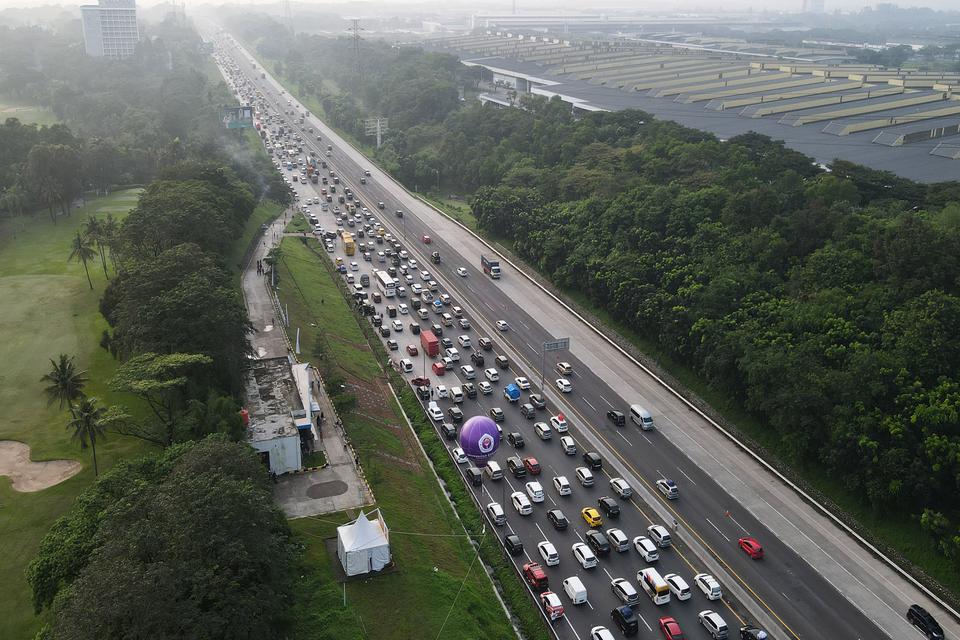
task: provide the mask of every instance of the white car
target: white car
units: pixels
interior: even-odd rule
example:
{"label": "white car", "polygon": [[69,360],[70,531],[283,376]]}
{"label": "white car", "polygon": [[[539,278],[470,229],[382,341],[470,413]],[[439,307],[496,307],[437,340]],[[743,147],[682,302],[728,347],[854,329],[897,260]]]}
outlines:
{"label": "white car", "polygon": [[460,318],[458,322],[458,326],[459,326],[461,330],[471,330],[471,325],[470,321],[466,318]]}
{"label": "white car", "polygon": [[542,485],[536,481],[532,481],[525,484],[526,491],[533,503],[542,503],[544,500],[544,493]]}
{"label": "white car", "polygon": [[673,596],[678,600],[684,601],[690,599],[691,595],[691,589],[684,579],[677,574],[673,573],[669,573],[662,576],[667,583]]}
{"label": "white car", "polygon": [[422,270],[419,275],[422,281],[427,282],[431,279],[431,276],[429,272],[425,270]]}
{"label": "white car", "polygon": [[588,569],[596,567],[598,563],[597,557],[586,543],[578,542],[572,545],[572,551],[574,556],[584,569]]}
{"label": "white car", "polygon": [[628,550],[630,545],[630,540],[622,530],[618,528],[611,528],[606,531],[606,535],[611,546],[615,550],[619,552],[623,552]]}
{"label": "white car", "polygon": [[497,322],[496,320],[496,325],[497,329],[503,332],[507,331],[509,328],[509,326],[507,322],[503,320],[498,320]]}
{"label": "white car", "polygon": [[706,610],[699,612],[698,617],[701,624],[714,639],[726,637],[727,633],[727,625],[721,616],[717,613],[711,610]]}
{"label": "white car", "polygon": [[350,263],[350,269],[353,271],[357,271],[359,268],[358,262],[352,261]]}
{"label": "white car", "polygon": [[456,273],[461,277],[467,277],[468,273],[467,269],[464,267],[459,267],[456,269]]}
{"label": "white car", "polygon": [[568,428],[568,424],[565,418],[561,415],[551,416],[550,420],[550,424],[553,429],[559,433],[567,432]]}
{"label": "white car", "polygon": [[553,482],[556,489],[561,496],[567,496],[572,494],[572,488],[566,476],[559,475],[554,477]]}
{"label": "white car", "polygon": [[488,381],[495,382],[499,381],[499,373],[496,368],[489,368],[484,370],[484,374]]}
{"label": "white car", "polygon": [[576,468],[575,473],[576,476],[581,485],[586,487],[594,485],[594,476],[589,468],[581,466]]}
{"label": "white car", "polygon": [[659,552],[657,546],[648,538],[644,536],[638,536],[633,539],[634,546],[639,554],[643,557],[646,562],[656,562],[659,558]]}
{"label": "white car", "polygon": [[482,381],[478,384],[478,388],[483,395],[489,395],[492,393],[493,389],[492,385],[486,381]]}
{"label": "white car", "polygon": [[436,422],[442,422],[444,417],[443,411],[439,407],[435,401],[432,401],[428,404],[427,411],[431,419]]}
{"label": "white car", "polygon": [[409,373],[413,371],[413,362],[409,359],[405,358],[400,361],[401,370],[405,373]]}
{"label": "white car", "polygon": [[628,605],[634,605],[639,604],[639,596],[636,590],[630,582],[623,578],[614,578],[611,582],[611,587],[613,592],[622,603]]}
{"label": "white car", "polygon": [[443,305],[448,306],[452,303],[452,299],[449,295],[444,293],[445,294],[440,294],[439,298]]}
{"label": "white car", "polygon": [[470,365],[462,365],[460,368],[462,374],[466,380],[471,380],[476,378],[476,373],[474,368]]}
{"label": "white car", "polygon": [[530,515],[532,512],[532,506],[526,495],[523,493],[518,491],[511,494],[511,501],[515,509],[519,515]]}
{"label": "white car", "polygon": [[487,505],[487,512],[491,520],[495,526],[502,526],[506,524],[506,516],[500,504],[496,502],[493,502]]}
{"label": "white car", "polygon": [[411,284],[411,292],[416,296],[422,295],[423,291],[422,286],[417,283],[413,283],[415,284]]}
{"label": "white car", "polygon": [[521,376],[515,378],[515,382],[518,387],[522,390],[530,390],[530,381],[525,377]]}
{"label": "white car", "polygon": [[622,498],[626,499],[632,497],[632,489],[624,479],[619,477],[616,477],[610,480],[610,488]]}
{"label": "white car", "polygon": [[605,627],[601,626],[597,626],[590,629],[590,640],[615,640],[614,635]]}
{"label": "white car", "polygon": [[449,348],[445,350],[445,355],[455,362],[460,361],[460,356],[459,351],[455,348]]}
{"label": "white car", "polygon": [[403,326],[402,322],[398,320],[394,320],[391,324],[392,324],[392,328],[394,332],[402,332],[403,330]]}
{"label": "white car", "polygon": [[447,387],[441,384],[435,387],[437,399],[445,399],[449,397],[449,393]]}
{"label": "white car", "polygon": [[471,347],[471,340],[469,336],[465,335],[460,335],[457,340],[461,347],[466,349]]}
{"label": "white car", "polygon": [[409,312],[408,308],[406,304],[402,303],[398,305],[398,312],[403,315],[407,315]]}
{"label": "white car", "polygon": [[541,556],[544,560],[546,566],[554,566],[559,565],[560,561],[559,555],[553,544],[545,540],[537,544]]}
{"label": "white car", "polygon": [[453,457],[458,464],[465,464],[469,461],[464,451],[461,447],[457,447],[452,450]]}
{"label": "white car", "polygon": [[709,600],[719,600],[722,596],[722,590],[718,581],[712,575],[704,573],[699,573],[694,576],[694,582],[707,598]]}
{"label": "white car", "polygon": [[556,385],[557,389],[564,393],[570,393],[572,390],[572,384],[567,379],[563,378],[558,378],[556,381]]}
{"label": "white car", "polygon": [[663,548],[670,547],[672,544],[672,539],[667,529],[661,525],[650,525],[647,529],[651,539],[656,543],[658,547]]}

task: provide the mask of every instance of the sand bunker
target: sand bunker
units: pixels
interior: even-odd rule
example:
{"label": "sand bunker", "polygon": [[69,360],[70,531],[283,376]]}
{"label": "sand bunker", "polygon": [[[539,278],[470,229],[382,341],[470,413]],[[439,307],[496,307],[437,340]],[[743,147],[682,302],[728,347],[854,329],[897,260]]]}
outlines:
{"label": "sand bunker", "polygon": [[30,460],[30,447],[22,442],[6,440],[0,442],[0,475],[11,477],[13,490],[24,492],[35,492],[51,487],[71,477],[79,472],[83,466],[78,462],[71,460],[56,460],[36,462]]}

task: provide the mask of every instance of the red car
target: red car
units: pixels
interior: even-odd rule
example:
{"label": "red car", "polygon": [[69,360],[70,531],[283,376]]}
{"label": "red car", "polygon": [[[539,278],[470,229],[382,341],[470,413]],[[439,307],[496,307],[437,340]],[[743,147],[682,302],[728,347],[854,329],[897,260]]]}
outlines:
{"label": "red car", "polygon": [[550,620],[555,621],[564,615],[564,608],[558,596],[553,591],[545,591],[540,596],[542,605]]}
{"label": "red car", "polygon": [[532,457],[527,457],[523,459],[524,466],[527,472],[531,475],[539,475],[542,470],[540,465],[536,458]]}
{"label": "red car", "polygon": [[739,539],[739,547],[753,559],[762,559],[764,556],[764,552],[762,547],[756,539],[752,537],[744,537]]}
{"label": "red car", "polygon": [[417,377],[411,380],[411,385],[415,387],[430,386],[430,382],[429,378],[423,377]]}
{"label": "red car", "polygon": [[419,352],[417,347],[411,344],[406,346],[406,350],[409,355],[412,356],[417,356]]}
{"label": "red car", "polygon": [[422,240],[424,244],[431,244],[432,240],[430,236],[428,235],[423,235]]}
{"label": "red car", "polygon": [[672,617],[661,617],[659,620],[659,627],[666,640],[684,640],[685,637],[677,621]]}
{"label": "red car", "polygon": [[445,366],[443,362],[434,362],[431,367],[434,373],[438,376],[444,375],[446,370]]}
{"label": "red car", "polygon": [[523,575],[528,584],[534,589],[542,592],[549,588],[549,580],[540,564],[534,562],[523,564]]}

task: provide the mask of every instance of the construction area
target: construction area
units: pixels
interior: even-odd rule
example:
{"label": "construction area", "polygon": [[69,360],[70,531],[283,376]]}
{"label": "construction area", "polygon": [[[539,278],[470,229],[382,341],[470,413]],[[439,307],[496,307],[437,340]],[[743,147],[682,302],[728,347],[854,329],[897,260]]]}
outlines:
{"label": "construction area", "polygon": [[710,39],[674,34],[652,34],[648,37],[612,42],[581,42],[545,36],[490,31],[480,34],[431,39],[428,48],[455,53],[465,64],[486,67],[499,90],[481,96],[481,100],[503,106],[513,104],[508,94],[532,93],[550,97],[559,96],[580,111],[637,109],[727,138],[750,131],[767,134],[825,164],[838,157],[926,182],[956,179],[960,165],[960,131],[960,73],[932,73],[909,68],[889,69],[851,62],[843,50],[828,48],[780,48],[738,41]]}

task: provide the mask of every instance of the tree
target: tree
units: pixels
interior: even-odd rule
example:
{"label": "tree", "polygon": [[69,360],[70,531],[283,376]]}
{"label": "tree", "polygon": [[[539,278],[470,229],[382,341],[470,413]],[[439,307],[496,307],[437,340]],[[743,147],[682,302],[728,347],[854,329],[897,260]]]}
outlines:
{"label": "tree", "polygon": [[85,371],[78,371],[73,357],[60,353],[58,360],[50,360],[51,370],[41,377],[41,381],[49,384],[43,389],[48,399],[48,406],[56,401],[61,411],[64,406],[72,407],[73,402],[83,395],[83,388],[88,379]]}
{"label": "tree", "polygon": [[86,237],[95,245],[100,257],[103,270],[106,279],[109,280],[109,275],[107,271],[105,248],[105,230],[99,219],[95,216],[89,216],[85,222],[83,230]]}
{"label": "tree", "polygon": [[96,452],[96,440],[105,438],[106,427],[120,419],[120,413],[116,410],[110,409],[100,406],[97,398],[84,396],[77,402],[72,405],[71,418],[67,426],[73,440],[79,441],[81,449],[86,449],[89,445],[92,451],[95,473],[98,477],[98,466]]}
{"label": "tree", "polygon": [[97,256],[89,237],[85,236],[78,230],[71,244],[71,250],[69,260],[74,260],[82,263],[87,277],[89,286],[92,291],[93,288],[92,282],[89,272],[87,262]]}

